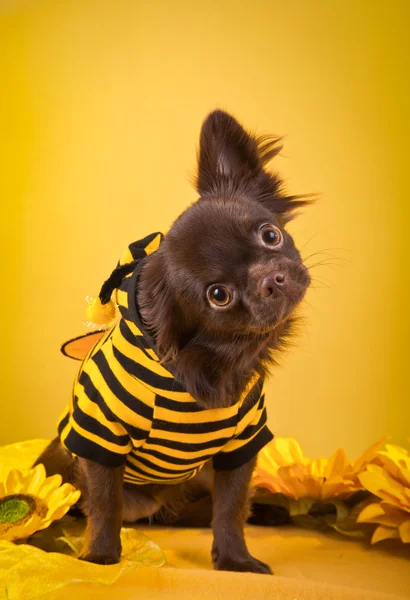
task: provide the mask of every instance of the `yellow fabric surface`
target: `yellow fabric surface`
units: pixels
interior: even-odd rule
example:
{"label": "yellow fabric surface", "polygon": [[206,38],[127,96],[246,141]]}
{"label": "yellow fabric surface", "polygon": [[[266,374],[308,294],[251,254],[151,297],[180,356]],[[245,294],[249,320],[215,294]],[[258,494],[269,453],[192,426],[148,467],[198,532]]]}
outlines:
{"label": "yellow fabric surface", "polygon": [[[259,558],[269,563],[275,571],[276,576],[214,572],[210,563],[211,531],[206,529],[183,530],[144,526],[134,528],[144,534],[161,548],[168,562],[161,568],[144,567],[129,571],[123,570],[113,584],[103,585],[95,583],[77,583],[73,567],[73,583],[63,588],[40,595],[45,600],[87,599],[116,600],[142,598],[146,600],[166,597],[171,600],[224,600],[231,597],[237,600],[401,600],[410,599],[410,546],[388,541],[372,548],[366,542],[343,537],[336,534],[326,534],[290,527],[274,528],[249,526],[246,533],[249,549]],[[0,464],[7,468],[13,466],[28,467],[44,445],[45,441],[34,441],[6,447],[0,450]],[[105,580],[113,579],[116,566],[98,567],[106,572]],[[73,558],[59,557],[70,568]],[[44,555],[44,562],[48,557],[57,555]],[[0,570],[3,559],[0,553]]]}

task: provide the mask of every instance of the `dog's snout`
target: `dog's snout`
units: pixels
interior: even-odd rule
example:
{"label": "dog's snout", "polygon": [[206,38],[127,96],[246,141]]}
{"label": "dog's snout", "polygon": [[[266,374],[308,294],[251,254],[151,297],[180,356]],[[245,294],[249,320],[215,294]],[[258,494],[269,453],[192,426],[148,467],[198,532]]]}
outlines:
{"label": "dog's snout", "polygon": [[283,288],[286,284],[286,278],[283,272],[273,272],[263,278],[260,282],[258,291],[261,296],[268,297],[274,293],[275,288]]}

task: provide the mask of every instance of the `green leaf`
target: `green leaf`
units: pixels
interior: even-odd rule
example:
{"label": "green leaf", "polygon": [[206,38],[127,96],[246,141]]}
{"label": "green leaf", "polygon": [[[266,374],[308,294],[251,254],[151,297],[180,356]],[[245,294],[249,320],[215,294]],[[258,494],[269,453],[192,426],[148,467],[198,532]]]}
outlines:
{"label": "green leaf", "polygon": [[325,520],[322,518],[318,518],[308,514],[303,515],[297,515],[292,518],[293,523],[297,526],[308,529],[311,529],[319,531],[326,531],[329,527]]}
{"label": "green leaf", "polygon": [[311,508],[315,501],[309,498],[301,498],[297,500],[289,499],[289,513],[292,518],[301,515],[308,515]]}
{"label": "green leaf", "polygon": [[362,538],[366,536],[365,532],[358,529],[359,530],[347,529],[343,529],[343,527],[340,527],[334,524],[335,525],[331,525],[332,528],[339,533],[353,538]]}

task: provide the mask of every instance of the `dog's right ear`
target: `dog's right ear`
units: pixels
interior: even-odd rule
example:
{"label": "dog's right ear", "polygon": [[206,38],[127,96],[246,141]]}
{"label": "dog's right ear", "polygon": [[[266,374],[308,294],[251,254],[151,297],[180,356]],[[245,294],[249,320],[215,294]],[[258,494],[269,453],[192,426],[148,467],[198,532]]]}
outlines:
{"label": "dog's right ear", "polygon": [[201,196],[216,194],[230,189],[234,192],[244,181],[248,181],[261,175],[264,164],[279,152],[281,148],[279,138],[271,138],[262,140],[251,135],[229,114],[219,109],[209,114],[202,126],[198,156],[198,172],[196,182],[196,187]]}

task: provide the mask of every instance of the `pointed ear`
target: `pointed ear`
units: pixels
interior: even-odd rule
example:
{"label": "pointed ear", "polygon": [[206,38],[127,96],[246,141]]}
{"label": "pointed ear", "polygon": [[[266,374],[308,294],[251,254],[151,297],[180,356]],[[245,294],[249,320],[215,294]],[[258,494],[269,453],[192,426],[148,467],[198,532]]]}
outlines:
{"label": "pointed ear", "polygon": [[254,200],[258,201],[280,218],[284,225],[295,216],[295,211],[304,207],[314,201],[314,196],[296,195],[287,195],[284,191],[281,179],[278,175],[265,170],[266,164],[279,153],[282,147],[281,138],[273,136],[256,136],[245,130],[232,116],[221,110],[217,110],[209,114],[202,126],[198,156],[198,172],[196,182],[196,187],[201,196],[218,195],[227,195],[232,197],[237,193],[243,194]]}
{"label": "pointed ear", "polygon": [[223,188],[223,182],[238,182],[254,177],[263,172],[263,165],[280,151],[279,138],[257,138],[248,133],[232,116],[221,110],[216,110],[207,117],[202,126],[198,156],[198,171],[196,185],[198,192],[202,195],[212,194]]}

